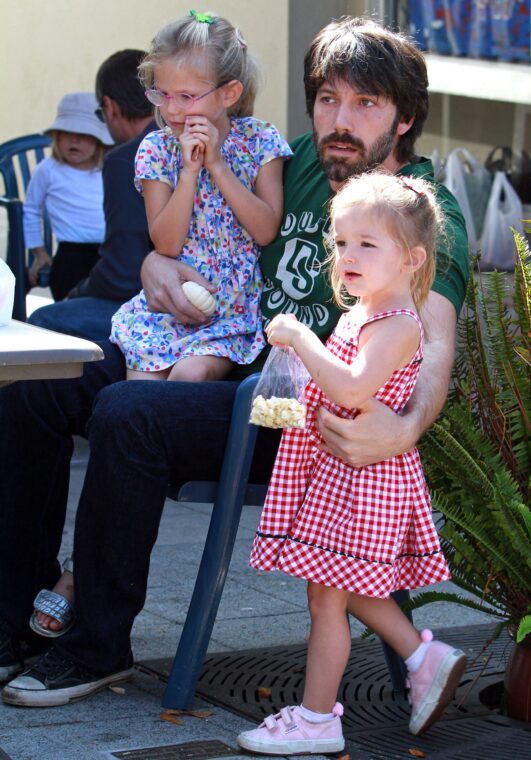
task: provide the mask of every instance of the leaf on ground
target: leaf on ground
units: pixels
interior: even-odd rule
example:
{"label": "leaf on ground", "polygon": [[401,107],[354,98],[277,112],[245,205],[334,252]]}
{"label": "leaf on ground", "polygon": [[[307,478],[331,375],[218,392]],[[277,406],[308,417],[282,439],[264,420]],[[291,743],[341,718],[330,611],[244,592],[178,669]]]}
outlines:
{"label": "leaf on ground", "polygon": [[108,685],[108,689],[113,692],[120,695],[124,695],[126,692],[125,688],[117,686],[110,685],[109,687]]}
{"label": "leaf on ground", "polygon": [[204,719],[214,714],[214,711],[210,710],[188,710],[172,709],[168,709],[165,714],[176,716],[188,716],[195,717],[200,719]]}
{"label": "leaf on ground", "polygon": [[159,715],[161,719],[166,721],[171,722],[177,725],[182,725],[182,721],[177,717],[174,715],[170,713],[173,711],[167,711]]}
{"label": "leaf on ground", "polygon": [[349,754],[345,754],[336,758],[336,760],[350,760],[350,756]]}
{"label": "leaf on ground", "polygon": [[424,758],[427,756],[425,752],[419,749],[414,748],[410,748],[408,751],[411,756],[418,758]]}
{"label": "leaf on ground", "polygon": [[269,687],[264,687],[262,686],[257,688],[257,693],[260,698],[270,698],[271,696],[271,688]]}
{"label": "leaf on ground", "polygon": [[214,711],[210,710],[193,710],[191,711],[186,712],[188,713],[184,713],[200,719],[204,719],[214,714]]}

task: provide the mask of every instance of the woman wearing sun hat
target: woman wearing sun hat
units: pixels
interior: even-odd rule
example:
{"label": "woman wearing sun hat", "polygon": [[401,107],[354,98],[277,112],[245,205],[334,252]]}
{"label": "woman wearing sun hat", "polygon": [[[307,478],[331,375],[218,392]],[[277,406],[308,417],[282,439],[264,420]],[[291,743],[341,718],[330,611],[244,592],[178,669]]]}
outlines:
{"label": "woman wearing sun hat", "polygon": [[[65,94],[59,103],[56,119],[44,132],[52,137],[52,156],[39,163],[32,174],[24,204],[24,241],[34,257],[28,272],[29,285],[45,284],[42,269],[51,266],[49,282],[54,300],[62,300],[77,283],[87,275],[98,259],[98,247],[104,238],[103,189],[101,169],[106,146],[112,145],[113,141],[105,125],[96,114],[98,104],[95,95],[89,91]],[[52,260],[44,247],[42,231],[43,213],[47,211],[53,233],[59,245]]]}

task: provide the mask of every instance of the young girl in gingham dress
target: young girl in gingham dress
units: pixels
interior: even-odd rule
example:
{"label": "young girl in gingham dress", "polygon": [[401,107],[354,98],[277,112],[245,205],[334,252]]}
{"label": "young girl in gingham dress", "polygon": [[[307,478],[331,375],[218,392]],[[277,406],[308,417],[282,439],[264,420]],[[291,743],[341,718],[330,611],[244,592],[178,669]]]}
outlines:
{"label": "young girl in gingham dress", "polygon": [[265,329],[270,344],[292,346],[312,376],[305,392],[307,415],[305,429],[288,428],[284,431],[251,555],[250,565],[261,570],[279,570],[307,580],[311,627],[303,704],[269,717],[260,727],[237,737],[240,745],[251,751],[275,754],[341,751],[344,744],[340,719],[342,707],[334,702],[351,648],[347,612],[359,618],[400,654],[408,666],[412,707],[410,730],[416,734],[425,730],[439,717],[451,698],[466,664],[464,653],[432,639],[431,631],[418,632],[389,594],[397,589],[413,589],[450,578],[431,516],[431,504],[417,449],[366,467],[354,468],[321,448],[322,440],[316,425],[316,412],[321,406],[340,417],[355,417],[374,398],[400,413],[411,396],[422,363],[424,335],[418,310],[428,294],[435,270],[435,247],[441,216],[430,186],[422,180],[372,173],[351,179],[332,201],[331,218],[335,245],[330,257],[332,286],[338,303],[347,309],[325,347],[311,330],[289,315],[277,315]]}

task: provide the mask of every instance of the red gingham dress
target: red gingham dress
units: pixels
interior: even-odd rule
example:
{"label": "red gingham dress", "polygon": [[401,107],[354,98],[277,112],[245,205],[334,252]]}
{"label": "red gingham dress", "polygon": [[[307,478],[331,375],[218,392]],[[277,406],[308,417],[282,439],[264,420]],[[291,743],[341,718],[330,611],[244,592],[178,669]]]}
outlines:
{"label": "red gingham dress", "polygon": [[[311,379],[306,388],[307,420],[305,429],[288,428],[283,433],[259,526],[252,547],[250,564],[257,569],[283,571],[310,581],[372,597],[386,598],[394,590],[415,588],[450,579],[450,573],[441,550],[431,513],[431,503],[417,449],[413,449],[403,454],[363,468],[356,468],[316,448],[321,439],[315,424],[315,412],[321,405],[340,417],[353,418],[357,411],[345,409],[331,402]],[[357,354],[359,334],[364,324],[398,314],[407,314],[417,321],[420,331],[419,347],[411,361],[392,375],[374,396],[396,412],[403,408],[413,391],[423,354],[423,333],[421,321],[414,312],[406,309],[380,313],[357,325],[353,311],[343,315],[327,343],[328,350],[349,364]]]}

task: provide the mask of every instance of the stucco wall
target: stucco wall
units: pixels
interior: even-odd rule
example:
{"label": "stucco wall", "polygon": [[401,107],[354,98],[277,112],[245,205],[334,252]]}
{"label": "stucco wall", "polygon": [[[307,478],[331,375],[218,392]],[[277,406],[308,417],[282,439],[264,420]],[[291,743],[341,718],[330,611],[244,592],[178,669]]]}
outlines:
{"label": "stucco wall", "polygon": [[[59,99],[66,92],[93,89],[95,74],[100,63],[113,52],[128,47],[145,49],[156,31],[167,22],[187,13],[192,5],[188,0],[60,0],[1,0],[0,44],[3,60],[3,106],[0,112],[0,142],[21,135],[43,130],[52,122]],[[264,74],[264,86],[257,100],[255,115],[274,121],[283,132],[287,130],[288,0],[207,0],[197,6],[197,10],[209,10],[225,16],[240,27],[252,51],[260,60]]]}

